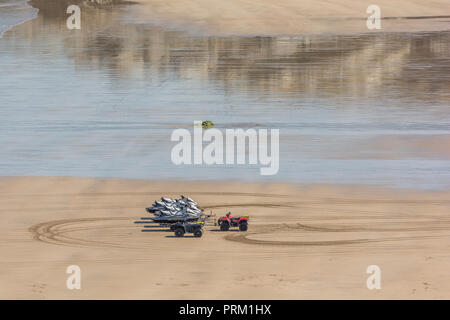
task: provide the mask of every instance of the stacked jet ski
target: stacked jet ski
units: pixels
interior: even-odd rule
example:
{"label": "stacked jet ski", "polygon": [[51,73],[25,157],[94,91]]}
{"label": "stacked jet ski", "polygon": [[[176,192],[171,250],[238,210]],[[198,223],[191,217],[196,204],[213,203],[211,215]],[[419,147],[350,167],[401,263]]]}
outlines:
{"label": "stacked jet ski", "polygon": [[197,220],[201,217],[203,213],[197,202],[192,199],[188,197],[181,196],[181,198],[177,199],[162,197],[160,201],[155,201],[151,207],[146,208],[146,211],[154,215],[155,216],[148,219],[158,223],[171,223],[183,221],[193,221]]}

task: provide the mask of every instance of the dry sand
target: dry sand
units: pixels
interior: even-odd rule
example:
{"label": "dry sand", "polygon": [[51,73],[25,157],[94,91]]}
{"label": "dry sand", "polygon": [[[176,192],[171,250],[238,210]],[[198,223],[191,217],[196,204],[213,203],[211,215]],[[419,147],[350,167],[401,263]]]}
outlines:
{"label": "dry sand", "polygon": [[[207,182],[156,182],[132,180],[48,177],[0,178],[0,257],[0,298],[74,299],[83,298],[207,299],[358,298],[450,298],[450,192],[425,192],[357,186],[344,186]],[[163,195],[176,197],[180,194],[190,195],[206,209],[220,215],[231,209],[236,214],[250,214],[250,230],[246,233],[231,231],[226,233],[217,231],[217,227],[208,226],[204,238],[173,238],[171,232],[149,227],[150,232],[142,232],[134,220],[146,214],[144,208]],[[80,265],[82,273],[82,290],[66,290],[66,267],[73,264]],[[374,263],[382,269],[382,290],[366,289],[366,268]]]}
{"label": "dry sand", "polygon": [[366,26],[366,19],[370,14],[365,13],[369,4],[376,4],[381,8],[382,26],[381,32],[405,31],[409,32],[449,30],[450,7],[448,0],[433,0],[429,1],[415,0],[379,0],[370,2],[359,0],[310,0],[306,1],[292,0],[182,0],[137,0],[141,5],[134,7],[133,20],[137,19],[142,22],[160,24],[197,32],[219,35],[229,35],[256,34],[261,35],[294,34],[341,33],[370,32]]}

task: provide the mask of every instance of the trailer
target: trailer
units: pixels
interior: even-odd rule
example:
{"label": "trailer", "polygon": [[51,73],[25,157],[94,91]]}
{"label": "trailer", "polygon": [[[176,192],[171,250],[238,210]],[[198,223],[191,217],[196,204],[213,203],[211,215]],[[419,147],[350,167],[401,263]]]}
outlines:
{"label": "trailer", "polygon": [[198,238],[202,237],[203,233],[203,230],[204,222],[191,223],[187,222],[180,222],[178,223],[177,223],[172,226],[174,233],[176,237],[182,237],[187,233],[193,233],[194,237],[198,237]]}

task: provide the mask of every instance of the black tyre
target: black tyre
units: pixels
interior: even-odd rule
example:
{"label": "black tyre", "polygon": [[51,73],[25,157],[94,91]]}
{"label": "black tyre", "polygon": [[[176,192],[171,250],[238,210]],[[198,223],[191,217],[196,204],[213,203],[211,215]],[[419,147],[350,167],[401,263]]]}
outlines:
{"label": "black tyre", "polygon": [[220,230],[223,231],[228,231],[230,227],[229,223],[227,222],[222,222],[220,226]]}
{"label": "black tyre", "polygon": [[183,237],[185,232],[184,231],[182,228],[177,228],[174,233],[175,233],[175,236],[178,237]]}
{"label": "black tyre", "polygon": [[240,223],[239,228],[240,231],[247,231],[248,229],[248,224],[246,223]]}
{"label": "black tyre", "polygon": [[199,238],[202,237],[203,233],[202,230],[198,229],[200,230],[196,230],[194,233],[194,236]]}

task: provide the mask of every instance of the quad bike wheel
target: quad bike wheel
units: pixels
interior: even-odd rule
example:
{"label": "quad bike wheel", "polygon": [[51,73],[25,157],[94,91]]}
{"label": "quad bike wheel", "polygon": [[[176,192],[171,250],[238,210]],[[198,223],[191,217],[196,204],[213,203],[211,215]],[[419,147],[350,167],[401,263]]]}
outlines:
{"label": "quad bike wheel", "polygon": [[202,237],[203,233],[202,230],[197,230],[194,232],[194,236],[199,238]]}
{"label": "quad bike wheel", "polygon": [[248,229],[248,224],[246,223],[240,223],[239,226],[239,230],[242,231],[247,231]]}
{"label": "quad bike wheel", "polygon": [[220,225],[220,230],[223,231],[228,231],[230,227],[229,223],[227,222],[222,222]]}
{"label": "quad bike wheel", "polygon": [[184,231],[182,228],[177,228],[174,233],[175,233],[175,236],[178,237],[183,237],[185,232]]}

